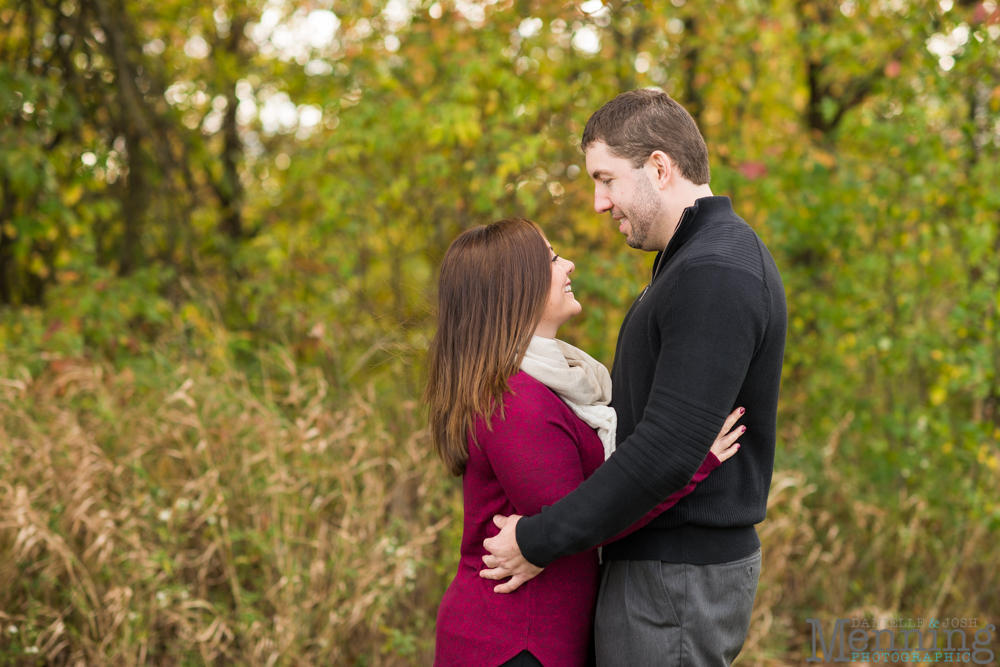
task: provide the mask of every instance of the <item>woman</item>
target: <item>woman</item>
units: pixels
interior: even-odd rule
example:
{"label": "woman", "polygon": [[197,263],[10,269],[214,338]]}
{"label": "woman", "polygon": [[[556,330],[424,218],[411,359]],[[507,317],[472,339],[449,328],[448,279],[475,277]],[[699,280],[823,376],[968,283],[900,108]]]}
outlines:
{"label": "woman", "polygon": [[[535,222],[512,218],[469,230],[458,236],[447,251],[440,269],[438,329],[430,349],[426,398],[429,408],[429,426],[437,452],[453,474],[463,476],[465,515],[459,569],[438,610],[435,665],[473,667],[524,666],[577,667],[588,663],[598,584],[599,559],[597,549],[558,560],[513,593],[502,595],[492,592],[496,582],[478,577],[485,551],[481,543],[498,532],[492,522],[493,515],[533,515],[571,491],[594,472],[614,450],[616,417],[610,404],[611,384],[607,369],[581,351],[555,339],[558,327],[582,311],[570,288],[574,264],[556,255]],[[735,439],[745,429],[730,430],[742,411],[732,414],[692,482],[615,539],[641,527],[694,489],[694,485],[738,449]]]}

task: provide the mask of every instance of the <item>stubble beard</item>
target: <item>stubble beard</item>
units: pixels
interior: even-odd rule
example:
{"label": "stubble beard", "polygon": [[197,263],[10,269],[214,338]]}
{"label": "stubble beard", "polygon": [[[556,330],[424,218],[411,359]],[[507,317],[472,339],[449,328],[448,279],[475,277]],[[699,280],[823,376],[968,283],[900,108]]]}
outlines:
{"label": "stubble beard", "polygon": [[661,215],[662,204],[645,173],[638,175],[635,195],[627,210],[623,208],[622,211],[630,222],[631,234],[626,236],[626,242],[629,247],[642,250],[662,250],[662,248],[647,248],[646,245],[650,230]]}

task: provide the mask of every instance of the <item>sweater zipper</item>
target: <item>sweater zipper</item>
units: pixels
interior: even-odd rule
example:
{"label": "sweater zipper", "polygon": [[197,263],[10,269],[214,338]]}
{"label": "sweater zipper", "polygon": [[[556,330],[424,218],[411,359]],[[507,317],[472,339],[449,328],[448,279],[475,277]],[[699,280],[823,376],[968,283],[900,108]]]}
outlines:
{"label": "sweater zipper", "polygon": [[662,253],[659,259],[658,257],[656,264],[655,262],[652,276],[650,281],[644,289],[642,293],[639,298],[640,303],[643,298],[651,285],[653,280],[655,277],[659,262],[662,257]]}
{"label": "sweater zipper", "polygon": [[[670,242],[668,242],[668,245],[657,260],[654,266],[651,278],[645,289],[643,291],[638,300],[641,301],[650,287],[657,274],[659,264],[665,254],[667,249],[669,248]],[[691,207],[685,208],[685,209],[672,237],[671,241],[676,237],[680,230],[682,225],[687,217]]]}

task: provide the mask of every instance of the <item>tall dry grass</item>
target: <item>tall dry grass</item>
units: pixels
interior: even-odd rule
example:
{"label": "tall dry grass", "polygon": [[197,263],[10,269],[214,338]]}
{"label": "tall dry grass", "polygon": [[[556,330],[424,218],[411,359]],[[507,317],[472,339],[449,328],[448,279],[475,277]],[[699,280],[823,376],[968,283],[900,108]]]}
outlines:
{"label": "tall dry grass", "polygon": [[[865,471],[840,458],[840,444],[854,416],[848,413],[822,445],[823,457],[819,474],[779,468],[775,472],[769,496],[767,520],[757,527],[762,541],[762,571],[750,630],[741,659],[742,664],[761,665],[810,664],[812,634],[806,618],[818,618],[829,634],[836,618],[898,619],[977,618],[980,629],[990,623],[1000,628],[1000,531],[990,528],[989,518],[970,517],[963,509],[961,480],[954,480],[956,493],[951,499],[936,496],[940,489],[912,490],[873,489]],[[994,473],[991,482],[992,492],[1000,497],[1000,483]],[[993,652],[1000,658],[1000,636],[993,634]]]}
{"label": "tall dry grass", "polygon": [[[239,664],[420,664],[432,649],[421,638],[432,636],[434,604],[440,593],[440,572],[429,565],[446,560],[439,535],[454,521],[453,490],[418,429],[388,430],[370,394],[332,397],[320,373],[302,373],[289,361],[278,394],[260,400],[236,373],[214,378],[195,366],[182,367],[162,379],[165,389],[139,387],[131,370],[115,375],[105,366],[84,361],[58,361],[43,376],[6,379],[0,389],[0,587],[0,664],[106,665]],[[413,402],[399,408],[399,420],[413,424]]]}
{"label": "tall dry grass", "polygon": [[[317,369],[300,369],[286,357],[270,369],[262,391],[233,370],[211,373],[196,362],[142,376],[85,360],[57,360],[35,378],[23,372],[0,382],[0,665],[423,665],[432,662],[435,607],[454,570],[461,527],[461,488],[432,456],[414,402],[390,395],[332,393]],[[824,445],[823,473],[778,469],[773,480],[768,520],[760,526],[765,561],[751,630],[741,662],[756,665],[804,664],[809,641],[805,619],[867,614],[879,617],[959,616],[998,622],[997,533],[911,491],[874,503],[863,472],[838,464],[838,445],[848,419]]]}

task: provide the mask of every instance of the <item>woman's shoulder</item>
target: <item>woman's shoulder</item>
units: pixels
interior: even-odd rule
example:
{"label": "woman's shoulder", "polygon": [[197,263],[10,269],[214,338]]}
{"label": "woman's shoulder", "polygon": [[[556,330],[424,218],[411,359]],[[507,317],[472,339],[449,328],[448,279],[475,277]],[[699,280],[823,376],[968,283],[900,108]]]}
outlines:
{"label": "woman's shoulder", "polygon": [[[502,411],[498,410],[491,416],[489,427],[482,417],[477,418],[475,447],[470,444],[470,467],[476,461],[481,461],[483,455],[495,466],[525,453],[529,456],[537,456],[540,451],[556,452],[567,446],[578,447],[589,441],[587,434],[596,439],[596,434],[580,420],[555,393],[539,381],[525,373],[520,372],[507,380],[511,390],[504,395]],[[598,439],[597,446],[603,456],[603,450]]]}
{"label": "woman's shoulder", "polygon": [[573,416],[568,407],[552,390],[522,370],[508,378],[509,391],[504,394],[502,414],[499,409],[491,420],[494,432],[501,433],[512,430],[517,432],[524,428],[540,426],[544,424],[560,424]]}
{"label": "woman's shoulder", "polygon": [[508,379],[510,390],[504,396],[504,402],[505,410],[513,409],[522,410],[528,414],[540,412],[550,413],[553,408],[557,406],[567,410],[569,409],[554,392],[541,382],[524,371],[520,371]]}

